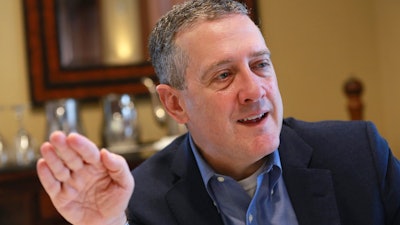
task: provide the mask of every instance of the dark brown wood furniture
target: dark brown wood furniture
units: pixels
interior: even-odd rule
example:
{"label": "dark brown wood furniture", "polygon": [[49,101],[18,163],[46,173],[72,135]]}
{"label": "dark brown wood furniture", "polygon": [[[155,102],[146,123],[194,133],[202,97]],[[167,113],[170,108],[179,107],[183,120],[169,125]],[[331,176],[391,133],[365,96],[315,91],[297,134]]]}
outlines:
{"label": "dark brown wood furniture", "polygon": [[350,120],[363,120],[363,113],[364,105],[362,99],[363,90],[363,86],[362,82],[358,78],[352,77],[345,82],[344,87],[344,92],[348,100],[347,107],[348,112],[349,114]]}
{"label": "dark brown wood furniture", "polygon": [[[32,165],[27,167],[9,167],[0,169],[0,224],[19,225],[65,225],[69,223],[63,219],[53,206],[49,197],[42,187],[37,176],[35,165]],[[131,168],[134,168],[155,152],[147,149],[147,151],[137,152],[127,154],[123,154]]]}

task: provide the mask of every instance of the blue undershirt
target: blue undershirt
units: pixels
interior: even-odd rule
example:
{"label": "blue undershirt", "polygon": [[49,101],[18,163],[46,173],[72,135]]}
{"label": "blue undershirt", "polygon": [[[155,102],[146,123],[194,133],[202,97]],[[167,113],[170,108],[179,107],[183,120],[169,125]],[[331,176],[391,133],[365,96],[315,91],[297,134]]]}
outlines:
{"label": "blue undershirt", "polygon": [[222,218],[225,225],[298,225],[297,219],[290,201],[282,176],[282,169],[278,150],[265,157],[265,164],[251,176],[241,181],[237,181],[230,177],[216,173],[202,157],[190,136],[190,145],[201,173],[202,178],[207,190]]}

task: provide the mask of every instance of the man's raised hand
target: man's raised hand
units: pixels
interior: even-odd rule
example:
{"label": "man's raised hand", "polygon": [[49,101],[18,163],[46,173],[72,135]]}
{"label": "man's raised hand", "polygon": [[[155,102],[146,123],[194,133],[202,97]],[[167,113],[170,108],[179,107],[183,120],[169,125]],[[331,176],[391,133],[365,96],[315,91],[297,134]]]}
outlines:
{"label": "man's raised hand", "polygon": [[100,224],[104,225],[111,224],[121,225],[126,222],[125,210],[134,188],[134,181],[125,159],[121,156],[111,153],[103,148],[100,152],[94,143],[81,135],[74,133],[67,136],[60,131],[56,131],[50,137],[49,141],[42,144],[41,149],[42,158],[37,161],[37,170],[39,178],[44,188],[49,195],[55,207],[62,216],[68,221],[73,224],[91,225]]}

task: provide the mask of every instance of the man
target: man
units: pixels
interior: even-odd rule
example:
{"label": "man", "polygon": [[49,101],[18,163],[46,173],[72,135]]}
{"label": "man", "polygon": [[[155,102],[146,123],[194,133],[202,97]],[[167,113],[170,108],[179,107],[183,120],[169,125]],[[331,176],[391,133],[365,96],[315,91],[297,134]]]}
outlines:
{"label": "man", "polygon": [[134,182],[124,159],[103,149],[99,152],[94,144],[78,134],[65,135],[56,131],[41,148],[43,158],[38,161],[38,175],[58,211],[72,224],[125,224],[127,218],[124,211],[127,207],[128,223],[149,225],[196,224],[270,224],[331,225],[400,224],[400,163],[393,156],[388,146],[370,122],[333,122],[308,123],[291,119],[282,120],[283,108],[275,73],[270,58],[270,52],[258,28],[248,16],[246,8],[232,0],[195,0],[176,7],[158,22],[151,35],[150,42],[151,59],[161,83],[157,88],[161,101],[168,112],[177,122],[186,124],[189,132],[179,138],[133,171],[136,184],[132,195]]}

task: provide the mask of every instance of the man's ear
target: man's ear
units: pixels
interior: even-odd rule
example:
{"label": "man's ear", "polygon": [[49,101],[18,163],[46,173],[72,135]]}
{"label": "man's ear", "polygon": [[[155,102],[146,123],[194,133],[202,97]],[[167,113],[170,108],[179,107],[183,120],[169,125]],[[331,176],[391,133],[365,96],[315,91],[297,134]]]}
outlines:
{"label": "man's ear", "polygon": [[159,84],[156,88],[157,92],[159,96],[160,100],[168,114],[179,123],[183,124],[187,122],[187,117],[185,107],[180,95],[179,91],[172,87],[168,85],[164,84]]}

